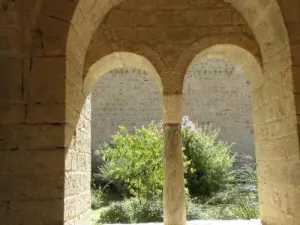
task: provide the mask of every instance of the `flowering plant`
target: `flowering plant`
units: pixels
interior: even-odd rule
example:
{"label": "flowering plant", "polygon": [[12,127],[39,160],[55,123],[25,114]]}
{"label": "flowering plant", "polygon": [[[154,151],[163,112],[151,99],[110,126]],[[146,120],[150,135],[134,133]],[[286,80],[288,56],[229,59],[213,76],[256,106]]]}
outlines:
{"label": "flowering plant", "polygon": [[[103,178],[118,187],[126,187],[128,192],[132,195],[142,199],[146,199],[161,198],[163,186],[163,131],[162,122],[156,124],[152,122],[150,125],[140,128],[136,128],[134,134],[129,133],[126,127],[121,126],[119,132],[112,136],[113,141],[113,145],[106,145],[101,153],[106,163],[102,168],[100,172]],[[182,149],[184,154],[185,182],[187,189],[191,194],[202,195],[209,195],[219,190],[222,186],[231,181],[232,177],[231,172],[235,158],[229,151],[231,146],[226,143],[218,139],[219,130],[214,129],[210,126],[201,127],[194,123],[185,115],[182,119]]]}

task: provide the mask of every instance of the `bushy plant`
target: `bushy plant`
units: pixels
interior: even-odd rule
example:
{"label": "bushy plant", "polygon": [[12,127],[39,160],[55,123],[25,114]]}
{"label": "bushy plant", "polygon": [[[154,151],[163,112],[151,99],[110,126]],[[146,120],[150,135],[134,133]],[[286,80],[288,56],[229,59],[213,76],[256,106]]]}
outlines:
{"label": "bushy plant", "polygon": [[[163,222],[163,205],[161,201],[141,201],[136,198],[132,198],[120,202],[116,202],[105,208],[100,212],[98,223],[136,223],[159,222]],[[197,220],[230,219],[250,219],[257,218],[257,215],[255,214],[255,210],[249,207],[248,202],[244,202],[243,205],[229,205],[225,207],[222,205],[207,205],[195,202],[191,200],[187,202],[187,220]]]}
{"label": "bushy plant", "polygon": [[259,218],[258,197],[258,191],[257,178],[256,173],[255,164],[252,165],[249,163],[244,165],[240,168],[234,171],[236,179],[231,183],[227,185],[226,189],[222,190],[209,200],[206,204],[208,205],[219,206],[218,219],[254,219]]}
{"label": "bushy plant", "polygon": [[259,218],[259,211],[258,206],[253,200],[253,196],[249,195],[236,195],[236,198],[233,204],[224,205],[220,211],[221,219],[231,219],[233,220],[238,219],[242,219],[246,220],[255,219]]}
{"label": "bushy plant", "polygon": [[187,204],[186,208],[187,210],[187,220],[198,220],[202,219],[202,208],[200,204],[196,204],[192,201],[188,201]]}
{"label": "bushy plant", "polygon": [[116,186],[120,188],[122,187],[128,189],[130,194],[141,199],[151,199],[161,195],[162,193],[163,178],[162,167],[162,153],[163,143],[161,127],[151,123],[149,126],[136,129],[134,134],[130,134],[124,126],[120,127],[120,131],[113,136],[113,145],[107,146],[101,152],[106,164],[102,167],[100,171],[104,179],[112,183]]}
{"label": "bushy plant", "polygon": [[[162,197],[163,181],[163,160],[162,156],[163,146],[162,123],[156,124],[152,122],[148,127],[136,128],[134,134],[130,134],[125,127],[120,127],[119,132],[112,136],[112,144],[106,145],[104,149],[100,151],[105,162],[99,171],[103,179],[117,187],[118,191],[130,194],[125,196],[135,196],[141,199],[158,199]],[[208,196],[219,190],[234,178],[234,174],[231,173],[235,157],[229,153],[230,146],[227,143],[220,141],[218,135],[220,131],[213,129],[209,126],[202,128],[195,124],[185,116],[182,121],[182,146],[184,154],[185,174],[185,182],[189,192],[194,195],[201,195]]]}
{"label": "bushy plant", "polygon": [[142,202],[138,199],[134,198],[129,200],[130,206],[131,218],[131,222],[134,223],[155,222],[162,222],[163,220],[163,211],[162,202],[158,200],[148,201],[142,201]]}
{"label": "bushy plant", "polygon": [[131,223],[152,222],[163,222],[163,215],[162,202],[154,200],[155,201],[139,201],[141,200],[136,198],[132,198],[120,202],[116,202],[112,204],[103,210],[100,214],[99,218],[98,223]]}
{"label": "bushy plant", "polygon": [[230,153],[230,145],[227,143],[219,139],[219,129],[213,129],[211,125],[202,127],[195,124],[187,117],[183,117],[182,124],[182,141],[183,151],[187,159],[190,163],[187,167],[185,174],[187,181],[187,186],[191,194],[199,196],[199,195],[208,196],[218,191],[226,185],[234,180],[234,174],[232,171],[235,160],[235,156]]}
{"label": "bushy plant", "polygon": [[94,210],[99,209],[102,205],[103,207],[104,200],[105,202],[105,198],[104,194],[105,195],[101,189],[101,188],[97,189],[92,189],[91,192],[91,208]]}
{"label": "bushy plant", "polygon": [[113,203],[109,206],[103,209],[100,213],[100,214],[99,218],[97,222],[100,223],[131,223],[130,213],[128,213],[129,211],[128,206],[125,201],[121,201],[123,202],[115,202]]}
{"label": "bushy plant", "polygon": [[[101,211],[100,216],[97,223],[135,223],[158,222],[163,222],[163,204],[161,200],[145,201],[141,201],[136,198],[132,198],[120,202],[116,202]],[[202,205],[194,203],[191,201],[187,201],[187,220],[195,220],[208,219],[212,218],[207,215],[208,214],[203,213],[203,209]]]}

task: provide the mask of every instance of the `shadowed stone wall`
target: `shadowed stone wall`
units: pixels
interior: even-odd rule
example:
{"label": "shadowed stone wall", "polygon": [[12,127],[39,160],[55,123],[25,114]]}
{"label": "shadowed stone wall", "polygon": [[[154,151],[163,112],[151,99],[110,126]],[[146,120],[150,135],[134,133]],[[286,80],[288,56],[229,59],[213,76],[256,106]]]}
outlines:
{"label": "shadowed stone wall", "polygon": [[[185,79],[183,112],[190,117],[194,121],[200,124],[208,124],[212,123],[213,127],[221,129],[221,138],[231,143],[235,143],[233,150],[237,152],[254,156],[254,145],[251,110],[251,101],[250,86],[243,72],[230,63],[219,60],[208,59],[203,61],[199,64],[192,67],[188,72]],[[110,141],[110,136],[117,131],[119,125],[124,125],[131,130],[136,126],[146,125],[153,120],[158,121],[162,119],[162,109],[161,96],[158,86],[150,76],[141,70],[127,69],[119,69],[107,74],[99,79],[96,84],[92,94],[92,149],[99,149],[104,142]]]}

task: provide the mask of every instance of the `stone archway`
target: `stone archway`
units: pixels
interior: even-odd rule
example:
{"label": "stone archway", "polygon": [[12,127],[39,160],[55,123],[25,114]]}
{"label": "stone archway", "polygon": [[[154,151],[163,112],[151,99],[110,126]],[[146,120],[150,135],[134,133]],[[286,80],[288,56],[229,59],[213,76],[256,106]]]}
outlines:
{"label": "stone archway", "polygon": [[[3,91],[1,131],[2,148],[0,160],[4,172],[1,178],[6,182],[0,199],[4,223],[16,224],[27,222],[31,224],[42,224],[46,221],[50,224],[69,224],[81,217],[71,213],[72,209],[64,210],[65,151],[69,146],[85,97],[82,91],[87,50],[96,30],[114,6],[124,7],[129,9],[133,7],[154,12],[158,9],[187,10],[190,6],[200,9],[204,7],[197,1],[180,1],[170,0],[148,1],[112,1],[104,0],[84,1],[54,1],[34,1],[16,2],[18,7],[11,7],[14,3],[3,8],[10,10],[3,21],[10,21],[11,25],[4,24],[1,32],[6,48],[1,47],[1,65],[7,76],[1,76],[1,93]],[[266,116],[259,123],[258,135],[266,140],[260,140],[259,147],[264,156],[260,174],[265,186],[261,188],[261,216],[264,223],[273,225],[282,224],[299,224],[298,206],[299,194],[298,188],[299,150],[297,122],[299,82],[298,76],[299,70],[298,24],[300,19],[297,2],[287,1],[250,1],[227,0],[236,10],[232,10],[235,23],[243,23],[240,19],[241,14],[251,29],[259,45],[266,79],[254,98],[259,106],[259,113]],[[164,90],[171,109],[176,109],[180,100],[176,96],[180,95],[180,85],[184,77],[177,71],[169,70],[159,74],[163,77]],[[220,26],[221,30],[208,26],[213,32],[230,33],[234,27]],[[211,12],[208,7],[201,11],[209,11],[209,23],[215,23],[215,17],[224,19],[215,12]],[[104,44],[103,52],[110,55],[112,46]],[[209,1],[210,6],[217,6],[224,1]],[[224,41],[231,44],[230,35],[224,35]],[[149,47],[135,49],[143,53],[148,52]],[[149,16],[143,19],[143,12],[139,21],[148,21]],[[199,29],[206,33],[206,28],[196,27]],[[193,18],[201,18],[201,12]],[[288,113],[284,111],[285,106],[290,109]],[[30,17],[30,25],[25,22]],[[19,168],[20,163],[25,165]],[[169,68],[175,68],[173,64]],[[39,182],[35,183],[37,177]],[[284,118],[279,117],[284,114]],[[56,165],[53,169],[54,161]],[[164,28],[168,27],[165,23]]]}
{"label": "stone archway", "polygon": [[[292,202],[284,190],[293,190],[289,187],[282,188],[282,182],[291,182],[293,175],[289,178],[286,177],[290,172],[291,165],[287,166],[288,161],[295,159],[298,154],[297,146],[298,138],[296,134],[296,123],[294,100],[291,90],[287,91],[285,85],[289,84],[289,76],[284,72],[270,79],[267,75],[265,67],[261,68],[259,59],[258,59],[243,49],[232,45],[216,45],[205,49],[194,57],[192,64],[202,59],[208,58],[227,59],[243,68],[251,84],[252,92],[252,102],[256,155],[258,170],[260,205],[261,220],[266,224],[276,224],[273,216],[279,214],[272,214],[275,212],[269,209],[271,204],[274,207],[282,207],[282,202]],[[277,206],[273,200],[276,197],[281,202]],[[280,221],[285,221],[287,217],[280,214]],[[270,89],[275,89],[278,93],[270,93]],[[278,165],[279,160],[282,164],[282,167]]]}
{"label": "stone archway", "polygon": [[[65,197],[71,200],[65,202],[65,210],[68,211],[72,208],[71,215],[66,219],[70,222],[78,221],[82,224],[90,224],[90,190],[91,154],[92,122],[92,99],[91,92],[96,82],[103,76],[118,69],[137,69],[145,71],[154,81],[158,87],[160,94],[161,92],[161,81],[155,67],[146,58],[133,53],[123,52],[115,52],[102,58],[90,67],[83,83],[82,92],[84,103],[79,115],[75,130],[72,134],[70,146],[66,153]],[[81,202],[80,206],[76,207],[77,203],[75,202]],[[80,215],[80,217],[76,217],[76,215]],[[84,184],[79,186],[80,183]],[[74,129],[71,126],[70,129]]]}

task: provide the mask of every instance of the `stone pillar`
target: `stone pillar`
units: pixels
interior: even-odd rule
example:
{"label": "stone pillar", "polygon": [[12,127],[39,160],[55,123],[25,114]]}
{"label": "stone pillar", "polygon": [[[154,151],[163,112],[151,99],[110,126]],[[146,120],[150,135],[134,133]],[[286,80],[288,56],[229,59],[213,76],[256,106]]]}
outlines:
{"label": "stone pillar", "polygon": [[164,202],[164,225],[186,225],[186,206],[184,196],[185,192],[184,187],[183,155],[181,147],[181,128],[182,106],[182,95],[169,95],[164,97],[164,192],[163,196]]}

